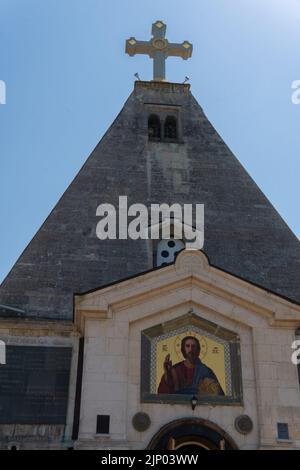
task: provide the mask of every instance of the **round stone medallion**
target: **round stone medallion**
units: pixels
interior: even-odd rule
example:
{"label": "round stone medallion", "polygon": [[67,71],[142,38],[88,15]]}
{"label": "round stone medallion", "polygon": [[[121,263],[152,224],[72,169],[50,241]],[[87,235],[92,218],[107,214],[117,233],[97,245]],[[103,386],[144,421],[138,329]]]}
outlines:
{"label": "round stone medallion", "polygon": [[139,412],[135,414],[132,419],[132,424],[135,430],[139,431],[140,432],[146,431],[149,427],[151,423],[151,422],[150,418],[148,414],[141,412]]}
{"label": "round stone medallion", "polygon": [[245,435],[250,433],[252,431],[253,427],[253,423],[251,419],[248,415],[239,415],[235,420],[235,427],[238,432]]}

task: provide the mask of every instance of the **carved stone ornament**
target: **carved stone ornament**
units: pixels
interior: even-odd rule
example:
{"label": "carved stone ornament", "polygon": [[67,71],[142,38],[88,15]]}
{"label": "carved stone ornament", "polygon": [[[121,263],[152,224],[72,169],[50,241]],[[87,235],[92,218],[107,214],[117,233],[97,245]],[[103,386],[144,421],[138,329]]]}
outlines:
{"label": "carved stone ornament", "polygon": [[250,433],[252,431],[253,427],[253,423],[251,419],[248,415],[239,415],[235,420],[235,429],[240,433],[245,435]]}
{"label": "carved stone ornament", "polygon": [[141,412],[139,412],[135,414],[132,419],[132,424],[135,430],[139,431],[140,432],[146,431],[150,426],[151,422],[150,418],[148,414]]}

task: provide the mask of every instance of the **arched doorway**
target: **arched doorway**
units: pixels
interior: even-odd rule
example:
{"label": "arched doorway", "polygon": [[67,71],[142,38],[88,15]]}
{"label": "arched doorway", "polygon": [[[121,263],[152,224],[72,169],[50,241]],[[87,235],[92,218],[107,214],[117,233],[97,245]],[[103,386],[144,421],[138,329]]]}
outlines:
{"label": "arched doorway", "polygon": [[157,450],[171,450],[177,453],[183,453],[196,452],[208,450],[237,450],[238,447],[230,436],[216,424],[209,421],[198,418],[186,418],[182,419],[176,420],[162,427],[154,436],[148,446],[148,449]]}

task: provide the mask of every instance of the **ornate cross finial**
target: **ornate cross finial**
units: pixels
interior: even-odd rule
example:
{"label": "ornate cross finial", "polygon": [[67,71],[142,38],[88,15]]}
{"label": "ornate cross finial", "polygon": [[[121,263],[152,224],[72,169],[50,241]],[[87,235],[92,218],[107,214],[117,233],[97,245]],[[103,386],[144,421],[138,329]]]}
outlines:
{"label": "ornate cross finial", "polygon": [[136,54],[144,54],[149,55],[149,57],[153,59],[153,81],[165,81],[165,61],[170,56],[182,57],[182,59],[186,60],[191,57],[193,47],[191,43],[185,40],[182,44],[173,43],[169,43],[167,39],[165,39],[166,29],[166,25],[161,21],[156,21],[152,26],[152,32],[153,38],[149,41],[139,41],[132,37],[127,40],[125,52],[132,56]]}

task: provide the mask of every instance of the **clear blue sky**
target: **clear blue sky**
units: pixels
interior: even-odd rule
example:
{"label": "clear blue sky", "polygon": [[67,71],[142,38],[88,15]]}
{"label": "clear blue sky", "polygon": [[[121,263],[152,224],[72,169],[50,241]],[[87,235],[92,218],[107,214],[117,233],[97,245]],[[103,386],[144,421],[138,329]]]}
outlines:
{"label": "clear blue sky", "polygon": [[300,236],[299,204],[300,196],[300,107],[291,103],[291,82],[300,78],[300,0],[125,0],[0,0],[0,79],[5,81],[7,88],[7,104],[0,106],[0,196],[1,206],[0,281],[6,275],[120,110],[133,88],[134,73],[138,71],[142,79],[152,79],[152,61],[143,56],[130,57],[124,54],[125,40],[131,36],[146,40],[150,38],[151,23],[158,19],[167,22],[167,39],[177,42],[187,39],[194,44],[193,58],[187,61],[170,57],[167,64],[167,78],[171,81],[182,82],[186,74],[191,77],[192,92],[217,130],[298,237]]}

